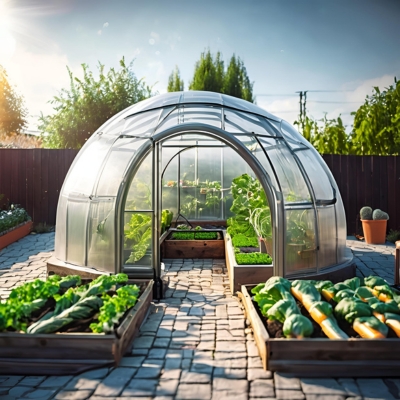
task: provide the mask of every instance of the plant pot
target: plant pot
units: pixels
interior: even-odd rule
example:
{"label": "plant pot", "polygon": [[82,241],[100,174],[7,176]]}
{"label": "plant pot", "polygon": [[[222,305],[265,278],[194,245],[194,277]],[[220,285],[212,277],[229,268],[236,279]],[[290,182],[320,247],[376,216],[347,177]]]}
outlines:
{"label": "plant pot", "polygon": [[371,244],[383,244],[386,242],[386,238],[387,220],[361,220],[362,222],[363,230],[366,243]]}
{"label": "plant pot", "polygon": [[265,238],[259,237],[260,251],[260,252],[265,253],[267,253],[272,256],[272,237],[269,238]]}

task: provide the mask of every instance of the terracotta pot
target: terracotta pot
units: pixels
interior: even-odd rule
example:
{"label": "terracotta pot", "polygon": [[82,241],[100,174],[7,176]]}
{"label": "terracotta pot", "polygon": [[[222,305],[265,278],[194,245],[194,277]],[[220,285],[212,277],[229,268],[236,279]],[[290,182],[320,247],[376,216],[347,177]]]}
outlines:
{"label": "terracotta pot", "polygon": [[386,238],[387,220],[361,220],[362,222],[363,230],[366,243],[371,244],[383,244],[386,242]]}
{"label": "terracotta pot", "polygon": [[22,238],[30,233],[32,228],[32,221],[27,221],[27,222],[13,229],[12,229],[5,234],[1,236],[0,237],[0,250],[6,247],[10,244]]}

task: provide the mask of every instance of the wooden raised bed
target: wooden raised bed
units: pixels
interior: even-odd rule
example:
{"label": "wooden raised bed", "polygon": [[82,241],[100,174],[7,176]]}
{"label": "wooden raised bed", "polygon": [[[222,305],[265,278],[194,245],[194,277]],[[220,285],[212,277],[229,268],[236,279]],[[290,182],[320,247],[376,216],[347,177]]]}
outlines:
{"label": "wooden raised bed", "polygon": [[223,230],[216,229],[200,231],[201,232],[217,232],[220,237],[219,239],[207,240],[174,240],[169,238],[173,232],[193,232],[182,230],[170,229],[165,240],[163,240],[161,246],[162,254],[162,258],[172,259],[177,258],[184,258],[215,259],[221,259],[225,258],[225,244],[223,238]]}
{"label": "wooden raised bed", "polygon": [[0,250],[15,242],[24,237],[30,233],[32,229],[32,221],[27,221],[9,230],[2,234],[0,234]]}
{"label": "wooden raised bed", "polygon": [[113,334],[77,333],[37,334],[5,333],[0,333],[0,374],[37,375],[56,375],[77,374],[89,369],[110,365],[117,366],[125,353],[129,348],[142,323],[146,316],[153,297],[153,281],[150,281],[134,307],[131,309]]}
{"label": "wooden raised bed", "polygon": [[253,284],[255,285],[261,282],[264,282],[273,276],[273,265],[237,265],[235,257],[232,242],[230,235],[226,233],[225,238],[225,253],[226,265],[228,272],[230,283],[231,292],[235,293],[240,291],[242,285]]}
{"label": "wooden raised bed", "polygon": [[380,377],[400,376],[400,339],[392,339],[374,340],[353,338],[346,340],[336,340],[319,338],[296,340],[298,339],[274,339],[270,338],[256,306],[251,299],[250,291],[254,285],[242,285],[240,296],[244,304],[246,317],[250,322],[264,369],[276,372],[292,373],[299,377]]}

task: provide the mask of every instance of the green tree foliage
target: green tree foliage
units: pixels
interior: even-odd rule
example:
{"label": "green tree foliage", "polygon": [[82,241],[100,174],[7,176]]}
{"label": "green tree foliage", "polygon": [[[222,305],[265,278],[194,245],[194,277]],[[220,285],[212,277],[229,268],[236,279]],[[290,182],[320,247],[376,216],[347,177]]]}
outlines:
{"label": "green tree foliage", "polygon": [[27,112],[25,108],[22,95],[21,97],[10,84],[6,70],[0,65],[0,130],[4,132],[7,135],[14,133],[20,133],[27,123],[26,118]]}
{"label": "green tree foliage", "polygon": [[395,79],[394,84],[382,91],[377,87],[375,87],[372,95],[367,97],[364,104],[354,113],[354,121],[352,137],[351,139],[353,151],[357,154],[362,155],[398,155],[400,152],[400,82]]}
{"label": "green tree foliage", "polygon": [[210,91],[222,93],[222,91],[224,80],[224,64],[219,51],[215,57],[211,54],[210,49],[206,52],[201,53],[200,60],[196,62],[195,67],[193,78],[189,85],[189,90],[197,90]]}
{"label": "green tree foliage", "polygon": [[177,66],[176,66],[174,71],[170,74],[168,82],[168,89],[167,87],[168,92],[184,91],[184,83],[182,79],[180,77],[180,72]]}
{"label": "green tree foliage", "polygon": [[132,64],[126,65],[123,57],[120,62],[120,69],[111,68],[106,74],[104,66],[100,62],[98,68],[99,72],[97,80],[86,64],[82,64],[83,72],[83,78],[79,79],[68,69],[70,80],[70,88],[61,90],[58,96],[55,96],[51,102],[54,106],[55,113],[53,115],[40,117],[41,124],[39,128],[42,133],[45,148],[80,148],[93,133],[98,128],[111,117],[127,107],[151,96],[151,88],[145,85],[143,81],[137,79],[132,70]]}
{"label": "green tree foliage", "polygon": [[322,120],[322,126],[319,125],[317,121],[307,116],[304,117],[301,123],[295,120],[295,124],[302,126],[302,134],[317,150],[321,154],[349,154],[350,150],[350,138],[346,131],[340,116],[336,119],[328,119],[326,114]]}
{"label": "green tree foliage", "polygon": [[253,83],[250,82],[246,69],[242,60],[234,54],[231,58],[227,69],[225,71],[224,62],[219,51],[214,57],[209,50],[200,54],[200,60],[196,62],[193,78],[189,85],[189,90],[200,90],[217,92],[226,94],[253,102]]}
{"label": "green tree foliage", "polygon": [[222,91],[223,93],[252,102],[254,102],[253,93],[253,85],[250,81],[245,67],[243,62],[240,58],[233,55],[231,59],[225,75],[224,80]]}

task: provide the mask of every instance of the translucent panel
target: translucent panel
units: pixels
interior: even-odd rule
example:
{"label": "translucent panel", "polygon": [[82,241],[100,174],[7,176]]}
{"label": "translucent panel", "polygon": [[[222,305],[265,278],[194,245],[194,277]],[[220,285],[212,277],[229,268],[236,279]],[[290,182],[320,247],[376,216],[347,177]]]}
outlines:
{"label": "translucent panel", "polygon": [[303,144],[307,147],[310,148],[311,146],[309,142],[291,125],[285,121],[283,119],[281,122],[281,131],[284,137],[290,141],[295,142],[299,142]]}
{"label": "translucent panel", "polygon": [[345,261],[346,255],[346,248],[347,228],[345,212],[341,196],[337,189],[336,194],[337,201],[335,205],[336,217],[337,241],[337,257],[338,263]]}
{"label": "translucent panel", "polygon": [[143,111],[163,107],[168,106],[179,103],[181,98],[182,92],[171,92],[152,97],[146,100],[137,103],[129,109],[130,113],[125,115],[131,115]]}
{"label": "translucent panel", "polygon": [[184,123],[197,122],[206,124],[220,128],[222,124],[221,119],[221,108],[204,106],[199,107],[189,106],[180,107],[179,123]]}
{"label": "translucent panel", "polygon": [[265,149],[274,169],[279,181],[280,186],[282,191],[285,203],[300,202],[311,202],[311,197],[307,186],[303,176],[294,158],[284,143],[280,140],[275,140],[275,146],[271,145],[271,139],[267,141],[266,138],[259,137],[259,139]]}
{"label": "translucent panel", "polygon": [[88,249],[88,258],[87,265],[102,271],[113,273],[119,273],[115,266],[115,234],[114,230],[115,224],[115,199],[111,198],[109,199],[96,199],[91,202],[89,216]]}
{"label": "translucent panel", "polygon": [[167,209],[173,212],[174,218],[176,218],[178,211],[178,199],[179,189],[178,184],[179,180],[178,175],[178,156],[175,155],[183,148],[171,147],[163,147],[162,152],[162,171],[164,171],[164,175],[162,177],[162,209]]}
{"label": "translucent panel", "polygon": [[155,131],[154,130],[154,134],[156,134],[167,129],[172,128],[176,126],[180,123],[179,121],[181,110],[180,108],[177,108],[172,111],[164,118],[159,123]]}
{"label": "translucent panel", "polygon": [[265,118],[259,116],[228,109],[224,109],[224,129],[229,132],[236,133],[253,133],[265,135],[271,135],[276,136],[276,132],[269,124],[268,126]]}
{"label": "translucent panel", "polygon": [[103,167],[97,188],[96,193],[97,196],[116,196],[122,180],[125,175],[125,171],[129,164],[131,159],[133,158],[138,148],[148,141],[144,139],[121,138],[115,142]]}
{"label": "translucent panel", "polygon": [[153,160],[153,154],[151,151],[143,161],[135,175],[130,185],[125,206],[125,210],[133,211],[136,210],[152,210],[152,192]]}
{"label": "translucent panel", "polygon": [[182,93],[181,103],[207,103],[222,104],[222,95],[218,93],[213,92],[199,91],[188,91],[190,92],[186,92]]}
{"label": "translucent panel", "polygon": [[79,265],[85,265],[86,251],[86,233],[89,205],[88,201],[68,199],[67,212],[67,262]]}
{"label": "translucent panel", "polygon": [[285,276],[303,271],[312,270],[316,270],[316,248],[315,225],[315,215],[313,209],[300,210],[296,209],[294,210],[286,210],[286,241],[285,264],[284,268],[285,272]]}
{"label": "translucent panel", "polygon": [[67,205],[68,201],[67,197],[60,195],[59,197],[57,209],[57,228],[55,234],[55,257],[61,260],[66,260],[66,232],[67,210]]}
{"label": "translucent panel", "polygon": [[162,114],[162,110],[157,109],[151,111],[140,113],[126,119],[122,134],[126,135],[141,136],[151,136],[157,125],[159,120],[160,115]]}
{"label": "translucent panel", "polygon": [[321,166],[320,161],[315,156],[311,150],[305,150],[303,151],[296,152],[296,156],[298,157],[304,168],[312,184],[314,193],[317,200],[330,200],[334,198],[334,194],[333,189],[330,183],[329,179],[324,170]]}
{"label": "translucent panel", "polygon": [[145,266],[152,267],[152,243],[153,221],[152,223],[153,216],[152,212],[143,213],[129,212],[125,212],[124,217],[124,236],[123,259],[123,263],[125,264],[137,266]]}
{"label": "translucent panel", "polygon": [[94,187],[97,176],[108,151],[115,139],[112,137],[107,137],[97,135],[87,143],[78,154],[66,178],[63,189],[63,194],[68,194],[72,193],[89,196],[93,194]]}
{"label": "translucent panel", "polygon": [[111,136],[119,136],[122,132],[126,123],[124,119],[123,119],[116,122],[108,125],[99,131],[106,135]]}
{"label": "translucent panel", "polygon": [[330,266],[337,263],[337,244],[336,219],[334,206],[325,207],[317,208],[318,218],[319,240],[319,245],[318,258],[319,266],[324,267]]}

